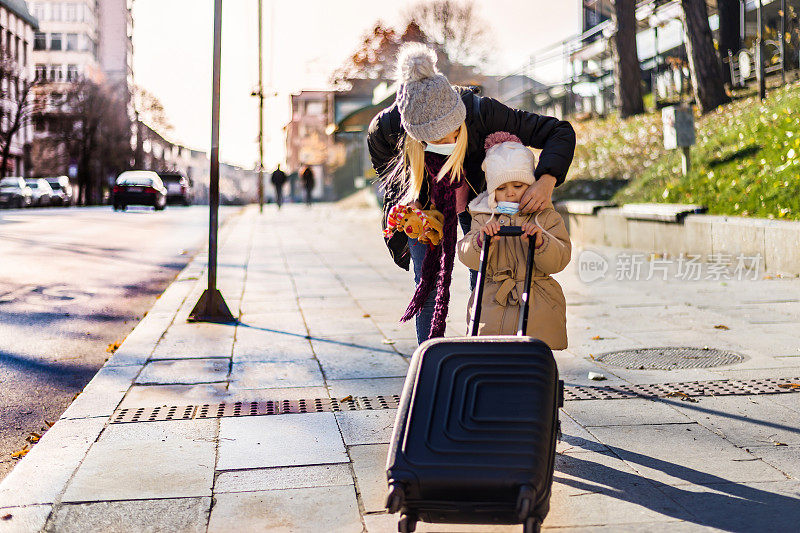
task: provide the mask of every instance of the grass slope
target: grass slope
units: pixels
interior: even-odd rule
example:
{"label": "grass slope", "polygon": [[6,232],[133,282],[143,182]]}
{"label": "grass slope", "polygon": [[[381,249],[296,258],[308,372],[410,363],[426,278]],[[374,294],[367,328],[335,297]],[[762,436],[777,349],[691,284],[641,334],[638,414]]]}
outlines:
{"label": "grass slope", "polygon": [[697,203],[707,205],[709,213],[800,220],[800,83],[793,83],[770,92],[764,103],[753,97],[738,100],[700,118],[696,121],[697,143],[692,149],[692,169],[687,177],[680,175],[680,153],[664,151],[660,113],[634,117],[623,122],[615,117],[576,124],[578,145],[570,179],[626,179],[628,184],[614,194],[614,200],[620,203],[643,202]]}

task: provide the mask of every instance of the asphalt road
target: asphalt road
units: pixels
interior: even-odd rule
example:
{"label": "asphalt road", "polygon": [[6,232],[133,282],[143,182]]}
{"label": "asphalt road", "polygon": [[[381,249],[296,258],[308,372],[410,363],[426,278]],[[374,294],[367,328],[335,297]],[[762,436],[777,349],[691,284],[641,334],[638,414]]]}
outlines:
{"label": "asphalt road", "polygon": [[[158,213],[149,208],[131,208],[125,213],[116,213],[109,207],[0,210],[0,480],[15,466],[11,453],[24,448],[31,432],[40,432],[46,421],[55,421],[110,355],[107,346],[126,337],[161,293],[197,251],[204,247],[207,239],[208,206],[171,207]],[[237,212],[239,208],[222,208],[221,220]]]}

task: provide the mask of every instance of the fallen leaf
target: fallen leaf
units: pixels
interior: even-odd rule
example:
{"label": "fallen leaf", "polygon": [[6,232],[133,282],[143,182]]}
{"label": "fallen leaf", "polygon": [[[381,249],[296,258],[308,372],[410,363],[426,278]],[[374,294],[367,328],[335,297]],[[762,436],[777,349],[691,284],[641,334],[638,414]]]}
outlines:
{"label": "fallen leaf", "polygon": [[12,458],[17,459],[24,457],[30,450],[28,446],[27,445],[22,449],[12,453],[11,456]]}
{"label": "fallen leaf", "polygon": [[383,339],[382,342],[382,344],[385,344],[390,345],[395,343],[396,341],[389,339]]}
{"label": "fallen leaf", "polygon": [[665,396],[670,397],[678,397],[683,401],[687,401],[695,403],[697,403],[697,400],[686,394],[682,392],[676,391],[674,391],[669,393]]}
{"label": "fallen leaf", "polygon": [[595,360],[595,358],[593,354],[589,354],[590,358],[593,360]]}
{"label": "fallen leaf", "polygon": [[779,389],[780,388],[789,389],[800,389],[800,384],[798,383],[787,383],[785,384],[778,384]]}
{"label": "fallen leaf", "polygon": [[364,313],[362,316],[365,318],[368,318],[372,316],[368,313]]}
{"label": "fallen leaf", "polygon": [[47,421],[49,420],[44,419],[44,423],[49,427],[51,427],[55,424],[54,423]]}
{"label": "fallen leaf", "polygon": [[0,517],[0,518],[5,521],[9,520],[14,516],[11,514],[7,514]]}
{"label": "fallen leaf", "polygon": [[346,402],[354,400],[352,395],[349,395],[338,401],[342,402]]}
{"label": "fallen leaf", "polygon": [[716,329],[723,330],[727,330],[731,329],[727,326],[722,324],[718,324],[713,327]]}
{"label": "fallen leaf", "polygon": [[773,441],[773,445],[776,446],[788,446],[786,445],[788,444],[777,441]]}
{"label": "fallen leaf", "polygon": [[603,340],[603,337],[599,336],[601,335],[597,335],[592,337],[592,340]]}
{"label": "fallen leaf", "polygon": [[113,353],[120,347],[121,343],[120,341],[116,341],[116,342],[109,344],[106,349],[107,353]]}

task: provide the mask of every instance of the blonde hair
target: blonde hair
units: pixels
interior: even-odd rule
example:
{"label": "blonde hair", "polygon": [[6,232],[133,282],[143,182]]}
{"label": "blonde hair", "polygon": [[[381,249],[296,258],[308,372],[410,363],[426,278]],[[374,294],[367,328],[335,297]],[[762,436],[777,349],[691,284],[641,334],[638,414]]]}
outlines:
{"label": "blonde hair", "polygon": [[[425,153],[423,144],[419,141],[406,134],[403,142],[400,165],[402,174],[408,177],[408,188],[401,202],[407,203],[418,199],[425,179],[425,167],[424,163]],[[466,155],[468,140],[467,128],[464,121],[459,128],[453,153],[448,157],[435,179],[440,181],[449,171],[451,176],[451,184],[464,179],[464,172],[463,168]]]}

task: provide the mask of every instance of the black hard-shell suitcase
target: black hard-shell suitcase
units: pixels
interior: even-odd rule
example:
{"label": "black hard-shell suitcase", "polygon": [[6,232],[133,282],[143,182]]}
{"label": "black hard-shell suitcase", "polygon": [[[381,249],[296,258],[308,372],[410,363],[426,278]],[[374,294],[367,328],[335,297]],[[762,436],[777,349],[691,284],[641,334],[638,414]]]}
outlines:
{"label": "black hard-shell suitcase", "polygon": [[[563,387],[552,352],[544,342],[524,335],[533,264],[533,246],[529,247],[523,308],[520,313],[518,336],[477,336],[490,238],[483,247],[470,329],[472,337],[432,339],[422,344],[414,354],[402,393],[387,460],[388,493],[387,508],[390,513],[402,512],[397,529],[402,533],[415,531],[416,521],[449,523],[504,524],[523,523],[525,533],[538,532],[549,509],[556,441],[559,430],[558,409],[563,403]],[[522,235],[520,227],[502,227],[499,236],[509,237]]]}

